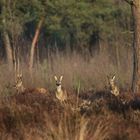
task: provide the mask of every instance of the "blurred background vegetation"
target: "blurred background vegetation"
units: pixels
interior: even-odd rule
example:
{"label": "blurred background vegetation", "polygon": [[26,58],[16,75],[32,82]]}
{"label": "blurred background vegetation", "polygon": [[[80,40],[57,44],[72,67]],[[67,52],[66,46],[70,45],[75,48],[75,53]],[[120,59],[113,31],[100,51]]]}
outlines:
{"label": "blurred background vegetation", "polygon": [[[132,60],[132,50],[133,24],[130,6],[122,0],[52,0],[0,0],[0,59],[1,65],[7,58],[7,45],[11,49],[11,53],[14,49],[18,53],[18,57],[25,63],[28,68],[31,46],[39,23],[43,18],[43,24],[42,24],[35,48],[35,58],[34,64],[41,64],[45,66],[41,68],[41,73],[46,73],[49,75],[57,74],[72,75],[69,77],[74,77],[71,81],[75,82],[76,77],[80,77],[82,83],[86,83],[87,85],[94,86],[92,85],[98,81],[90,82],[95,78],[99,79],[105,75],[112,73],[119,75],[119,79],[120,85],[124,86],[124,80],[126,85],[131,84]],[[84,75],[88,76],[83,79]]]}
{"label": "blurred background vegetation", "polygon": [[[6,30],[9,36],[12,47],[17,45],[21,49],[26,49],[27,47],[25,44],[32,41],[37,25],[39,21],[43,16],[45,20],[41,30],[38,45],[40,50],[44,49],[48,50],[58,49],[63,51],[68,49],[72,51],[74,50],[81,51],[83,50],[92,53],[100,51],[106,47],[102,44],[106,44],[110,49],[114,49],[120,47],[131,48],[132,28],[131,8],[124,2],[120,0],[67,0],[29,0],[0,0],[0,30],[1,36],[0,41],[1,50],[4,46],[3,37],[3,30]],[[0,55],[4,54],[2,50]],[[24,41],[24,45],[20,45],[23,43]],[[39,52],[43,54],[43,51]]]}

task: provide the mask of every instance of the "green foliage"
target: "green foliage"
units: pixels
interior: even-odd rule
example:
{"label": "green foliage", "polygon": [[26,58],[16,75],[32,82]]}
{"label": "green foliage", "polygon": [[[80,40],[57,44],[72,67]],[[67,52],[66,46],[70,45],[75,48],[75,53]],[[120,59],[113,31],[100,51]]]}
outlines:
{"label": "green foliage", "polygon": [[39,21],[37,20],[41,18],[40,17],[45,15],[45,2],[44,4],[43,0],[14,0],[10,1],[6,0],[2,0],[0,4],[1,4],[0,9],[1,9],[0,20],[1,25],[1,29],[2,31],[3,27],[10,33],[14,35],[18,34],[19,35],[26,30],[24,28],[26,24],[30,22],[34,22]]}
{"label": "green foliage", "polygon": [[97,30],[94,27],[94,20],[92,15],[93,11],[91,4],[83,0],[81,1],[70,0],[68,1],[56,0],[58,1],[48,1],[48,12],[46,26],[50,33],[58,32],[62,39],[66,40],[70,35],[74,36],[74,37],[79,43],[81,40],[86,41],[88,40],[90,35],[92,34],[94,30]]}
{"label": "green foliage", "polygon": [[[0,31],[2,31],[3,27],[7,29],[9,33],[17,36],[22,34],[24,35],[33,36],[36,26],[36,25],[42,17],[45,17],[45,23],[43,32],[47,38],[47,44],[51,44],[51,43],[55,44],[60,42],[60,46],[68,44],[67,43],[79,46],[89,46],[89,43],[93,40],[93,36],[95,36],[96,40],[100,38],[112,40],[112,38],[115,38],[114,32],[114,28],[121,33],[118,35],[127,39],[131,36],[127,34],[120,34],[122,33],[130,31],[130,25],[131,21],[130,16],[131,11],[128,7],[128,5],[120,1],[111,0],[105,1],[107,0],[23,0],[14,0],[10,1],[6,0],[0,0]],[[96,37],[99,36],[99,38]]]}
{"label": "green foliage", "polygon": [[[67,0],[59,0],[51,1],[53,0],[48,0],[48,2],[47,9],[48,9],[46,21],[46,27],[47,35],[60,40],[66,41],[71,38],[75,41],[74,43],[81,46],[87,44],[85,45],[89,45],[90,40],[92,39],[92,35],[96,36],[100,36],[100,38],[108,39],[114,36],[114,34],[113,30],[117,27],[116,31],[117,30],[122,31],[130,30],[129,26],[130,20],[130,9],[128,9],[127,5],[122,4],[116,4],[115,1],[111,0],[107,1],[105,0],[91,1],[83,0],[79,1],[73,0],[65,1]],[[128,17],[127,19],[125,18]]]}

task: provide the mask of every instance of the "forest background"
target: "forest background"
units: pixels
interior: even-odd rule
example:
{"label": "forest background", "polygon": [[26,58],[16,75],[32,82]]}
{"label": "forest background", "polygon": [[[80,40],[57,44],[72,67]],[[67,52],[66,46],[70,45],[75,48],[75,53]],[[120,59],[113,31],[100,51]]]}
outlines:
{"label": "forest background", "polygon": [[[64,75],[65,86],[69,88],[75,88],[80,84],[82,89],[101,89],[105,88],[107,75],[114,74],[116,75],[118,84],[121,88],[130,88],[132,80],[132,73],[133,61],[132,57],[133,31],[133,18],[131,12],[131,8],[127,3],[122,0],[67,0],[23,0],[0,0],[0,59],[2,74],[1,72],[1,77],[3,77],[3,72],[5,72],[5,68],[12,67],[18,58],[20,62],[20,68],[26,80],[25,84],[29,86],[34,86],[39,84],[43,86],[47,85],[52,89],[53,77],[54,74],[60,75]],[[4,81],[6,75],[9,82],[13,82],[11,75],[7,70],[5,76],[1,80],[2,86],[6,84],[5,79]],[[29,72],[28,68],[32,69],[33,75],[33,79],[31,83],[29,79]]]}

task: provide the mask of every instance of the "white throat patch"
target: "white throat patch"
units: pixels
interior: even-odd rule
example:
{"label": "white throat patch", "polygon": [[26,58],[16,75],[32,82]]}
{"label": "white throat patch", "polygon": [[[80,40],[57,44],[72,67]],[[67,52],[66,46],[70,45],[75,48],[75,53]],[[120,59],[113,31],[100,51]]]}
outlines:
{"label": "white throat patch", "polygon": [[57,92],[61,92],[62,88],[61,90],[61,85],[60,85],[58,86],[57,87]]}

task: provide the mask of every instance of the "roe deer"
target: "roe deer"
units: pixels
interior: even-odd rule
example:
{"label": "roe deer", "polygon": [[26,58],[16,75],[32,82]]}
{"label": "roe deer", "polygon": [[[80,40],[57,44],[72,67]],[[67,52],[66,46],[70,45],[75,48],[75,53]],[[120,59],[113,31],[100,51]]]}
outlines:
{"label": "roe deer", "polygon": [[47,94],[48,93],[47,89],[43,88],[30,88],[32,89],[28,88],[25,88],[23,85],[23,81],[22,74],[18,74],[17,76],[16,83],[14,87],[15,87],[18,93],[23,92],[27,93],[25,92],[29,93],[36,93]]}
{"label": "roe deer", "polygon": [[25,87],[23,85],[23,81],[22,74],[17,74],[16,81],[15,85],[14,86],[19,94],[19,92],[24,92],[25,91]]}
{"label": "roe deer", "polygon": [[110,90],[113,95],[118,96],[120,92],[119,93],[119,88],[116,86],[114,80],[115,82],[115,74],[112,78],[108,78],[109,82]]}
{"label": "roe deer", "polygon": [[57,99],[61,102],[63,102],[67,100],[67,94],[66,90],[62,87],[61,82],[62,82],[63,76],[60,76],[59,80],[55,75],[54,78],[56,82],[56,89],[55,94]]}

